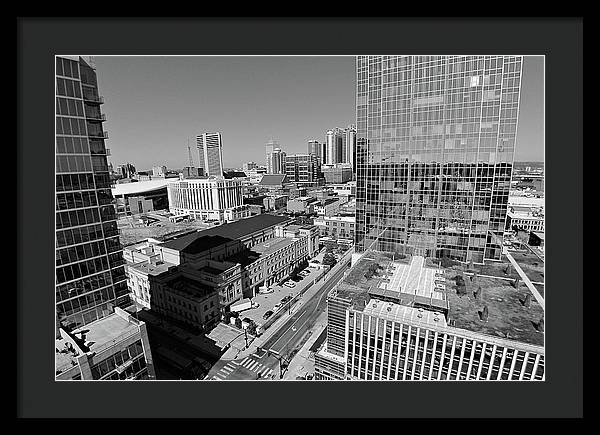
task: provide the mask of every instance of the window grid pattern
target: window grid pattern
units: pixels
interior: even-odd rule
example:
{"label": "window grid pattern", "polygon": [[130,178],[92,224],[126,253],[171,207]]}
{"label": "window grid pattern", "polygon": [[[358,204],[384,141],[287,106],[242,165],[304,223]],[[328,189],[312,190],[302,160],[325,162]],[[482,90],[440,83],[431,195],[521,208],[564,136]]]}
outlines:
{"label": "window grid pattern", "polygon": [[119,241],[104,142],[103,119],[99,106],[102,99],[98,96],[95,71],[83,61],[56,57],[56,95],[55,99],[56,139],[56,204],[56,310],[63,326],[73,328],[85,325],[111,313],[114,306],[125,306],[129,301],[123,260],[120,253],[122,249]]}
{"label": "window grid pattern", "polygon": [[544,353],[542,348],[521,346],[516,342],[505,341],[503,345],[463,335],[458,331],[443,332],[430,330],[422,326],[408,325],[349,310],[348,314],[347,347],[347,374],[351,379],[372,380],[544,380]]}
{"label": "window grid pattern", "polygon": [[521,56],[359,56],[357,60],[357,147],[356,151],[357,191],[356,217],[357,221],[356,245],[359,252],[368,249],[377,239],[379,250],[403,252],[407,250],[430,256],[448,256],[455,259],[481,261],[485,258],[499,259],[506,218],[517,128],[522,60]]}

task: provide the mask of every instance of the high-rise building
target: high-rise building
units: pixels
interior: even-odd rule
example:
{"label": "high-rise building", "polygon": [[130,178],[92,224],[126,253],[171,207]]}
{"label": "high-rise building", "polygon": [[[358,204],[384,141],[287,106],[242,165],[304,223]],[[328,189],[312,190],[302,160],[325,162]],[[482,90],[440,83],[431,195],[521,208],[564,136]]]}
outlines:
{"label": "high-rise building", "polygon": [[319,164],[326,164],[326,144],[320,142],[316,140],[308,140],[308,154],[314,154],[317,158]]}
{"label": "high-rise building", "polygon": [[343,145],[344,151],[344,163],[349,164],[353,169],[353,173],[356,170],[355,165],[356,139],[356,127],[353,125],[349,125],[344,131],[344,141]]}
{"label": "high-rise building", "polygon": [[358,56],[357,61],[357,141],[356,160],[357,200],[355,245],[358,252],[364,251],[376,241],[378,250],[420,253],[424,255],[476,261],[500,258],[505,225],[517,130],[522,64],[522,56]]}
{"label": "high-rise building", "polygon": [[151,355],[143,322],[138,322],[119,309],[131,305],[118,231],[106,155],[105,140],[109,135],[102,129],[105,118],[100,109],[104,101],[98,92],[95,64],[91,58],[75,56],[56,56],[56,223],[55,307],[56,311],[56,379],[137,379],[154,377]]}
{"label": "high-rise building", "polygon": [[108,136],[102,128],[104,117],[100,110],[103,99],[98,93],[96,74],[92,62],[81,57],[57,57],[56,94],[56,278],[57,310],[64,325],[82,326],[112,312],[113,307],[125,304],[129,301],[114,207],[104,141]]}
{"label": "high-rise building", "polygon": [[248,162],[245,162],[243,165],[243,170],[246,171],[247,171],[258,168],[258,164],[252,161]]}
{"label": "high-rise building", "polygon": [[351,125],[346,128],[335,128],[326,132],[326,158],[323,164],[333,164],[342,163],[354,165],[354,161],[356,138],[356,129],[354,125]]}
{"label": "high-rise building", "polygon": [[199,156],[199,168],[203,169],[205,175],[210,176],[222,177],[224,172],[222,153],[222,135],[217,131],[216,133],[205,133],[197,136],[197,145]]}
{"label": "high-rise building", "polygon": [[155,177],[165,177],[165,176],[167,172],[167,167],[163,165],[157,165],[159,166],[154,166],[152,169],[152,175]]}
{"label": "high-rise building", "polygon": [[121,175],[121,178],[133,178],[136,174],[137,172],[135,167],[131,163],[127,163],[122,165],[117,166],[117,171],[116,169],[117,175]]}
{"label": "high-rise building", "polygon": [[297,183],[301,183],[307,186],[315,186],[324,181],[319,164],[318,159],[314,154],[294,154],[286,157],[285,164],[285,171],[288,181]]}
{"label": "high-rise building", "polygon": [[278,147],[278,143],[272,140],[266,144],[266,149],[267,171],[268,174],[281,174],[285,173],[285,167],[286,153],[281,150],[282,149]]}

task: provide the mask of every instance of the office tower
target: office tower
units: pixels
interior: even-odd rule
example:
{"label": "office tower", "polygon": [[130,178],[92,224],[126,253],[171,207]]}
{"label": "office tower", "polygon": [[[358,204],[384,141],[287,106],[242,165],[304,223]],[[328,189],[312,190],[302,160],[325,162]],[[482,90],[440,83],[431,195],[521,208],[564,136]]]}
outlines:
{"label": "office tower", "polygon": [[343,163],[343,132],[340,128],[335,128],[335,129],[327,131],[326,136],[326,164]]}
{"label": "office tower", "polygon": [[326,132],[326,147],[327,156],[324,162],[325,164],[348,163],[352,164],[356,138],[356,128],[352,125],[344,129],[340,128],[335,128]]}
{"label": "office tower", "polygon": [[308,140],[308,154],[314,154],[317,158],[319,164],[326,164],[326,149],[325,144],[320,142],[316,140]]}
{"label": "office tower", "polygon": [[125,163],[127,164],[117,166],[117,174],[121,176],[123,178],[133,178],[133,177],[137,172],[135,167],[130,163]]}
{"label": "office tower", "polygon": [[159,166],[154,166],[152,169],[152,175],[155,177],[165,177],[167,170],[166,166],[162,165],[157,165]]}
{"label": "office tower", "polygon": [[222,177],[224,169],[223,167],[222,150],[222,138],[220,133],[216,132],[217,133],[206,133],[197,136],[197,145],[199,156],[199,168],[203,169],[204,175],[211,176]]}
{"label": "office tower", "polygon": [[294,154],[286,157],[285,164],[285,168],[288,181],[298,183],[302,183],[308,186],[315,186],[322,182],[323,177],[320,169],[320,165],[317,158],[314,154]]}
{"label": "office tower", "polygon": [[522,56],[358,56],[357,62],[357,125],[356,177],[357,181],[356,248],[359,253],[372,246],[378,250],[420,253],[424,255],[476,261],[500,258],[517,129],[522,62]]}
{"label": "office tower", "polygon": [[243,170],[244,172],[258,168],[258,164],[252,161],[251,161],[243,164]]}
{"label": "office tower", "polygon": [[[105,118],[99,107],[105,102],[98,92],[95,64],[90,57],[56,56],[56,240],[55,308],[56,312],[56,379],[98,379],[103,376],[122,376],[131,379],[154,377],[144,322],[137,322],[119,308],[131,305],[115,213],[106,156],[105,140],[109,137],[103,129]],[[119,373],[107,372],[100,376],[96,369],[122,350],[122,345],[132,345],[131,353],[120,357]],[[127,369],[122,366],[124,359],[134,366]]]}
{"label": "office tower", "polygon": [[353,168],[353,172],[355,172],[355,161],[356,139],[356,127],[353,125],[349,125],[344,131],[344,163],[348,164]]}
{"label": "office tower", "polygon": [[129,301],[122,258],[106,156],[105,139],[109,136],[102,128],[104,117],[100,110],[103,99],[98,93],[95,70],[90,61],[83,58],[69,58],[57,57],[56,90],[56,277],[57,309],[64,324],[84,325],[102,317],[114,307]]}
{"label": "office tower", "polygon": [[281,174],[285,173],[285,165],[286,153],[281,150],[278,146],[277,142],[270,140],[266,145],[267,171],[268,174]]}

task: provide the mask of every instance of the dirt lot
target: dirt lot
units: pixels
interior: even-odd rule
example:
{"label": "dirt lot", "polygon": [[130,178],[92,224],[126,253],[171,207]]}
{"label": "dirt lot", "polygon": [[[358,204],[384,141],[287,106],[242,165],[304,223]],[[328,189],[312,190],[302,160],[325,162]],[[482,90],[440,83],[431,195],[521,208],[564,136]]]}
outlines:
{"label": "dirt lot", "polygon": [[211,225],[197,221],[171,223],[165,215],[161,213],[147,213],[150,220],[149,226],[138,221],[142,215],[124,217],[117,221],[121,242],[125,246],[147,238],[157,238],[162,237],[174,232],[196,229],[203,229],[211,227]]}

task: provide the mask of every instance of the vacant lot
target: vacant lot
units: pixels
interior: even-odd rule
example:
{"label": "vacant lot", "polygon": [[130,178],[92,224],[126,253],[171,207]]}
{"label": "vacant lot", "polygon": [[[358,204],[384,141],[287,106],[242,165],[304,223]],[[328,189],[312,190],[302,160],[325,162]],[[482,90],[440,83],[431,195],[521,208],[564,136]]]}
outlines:
{"label": "vacant lot", "polygon": [[[154,219],[148,226],[138,221],[138,217],[128,217],[122,218],[117,221],[121,242],[124,246],[149,238],[158,238],[163,237],[175,232],[195,229],[196,230],[210,228],[209,224],[204,223],[197,221],[172,223],[167,219]],[[150,216],[154,218],[155,214]]]}

